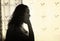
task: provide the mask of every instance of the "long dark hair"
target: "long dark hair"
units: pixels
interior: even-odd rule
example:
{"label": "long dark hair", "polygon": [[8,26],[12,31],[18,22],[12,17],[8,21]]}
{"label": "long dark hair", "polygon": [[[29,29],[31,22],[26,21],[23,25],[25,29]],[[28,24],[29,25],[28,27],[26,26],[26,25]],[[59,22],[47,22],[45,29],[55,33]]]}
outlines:
{"label": "long dark hair", "polygon": [[11,26],[17,27],[21,26],[24,20],[24,16],[26,11],[25,10],[29,7],[26,5],[21,4],[19,5],[18,5],[12,15],[12,17],[8,24],[8,28]]}

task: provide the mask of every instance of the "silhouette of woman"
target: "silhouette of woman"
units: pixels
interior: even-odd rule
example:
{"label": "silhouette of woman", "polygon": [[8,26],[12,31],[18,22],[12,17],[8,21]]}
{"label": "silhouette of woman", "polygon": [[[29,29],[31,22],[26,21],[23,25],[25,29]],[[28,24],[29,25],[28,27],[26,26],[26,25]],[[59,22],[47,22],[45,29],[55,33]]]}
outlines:
{"label": "silhouette of woman", "polygon": [[[19,4],[16,8],[14,12],[13,13],[12,17],[9,22],[8,24],[8,28],[5,41],[34,41],[34,34],[32,28],[31,23],[29,19],[30,15],[29,13],[29,9],[28,6],[27,6],[23,4]],[[22,26],[24,22],[25,23],[28,25],[28,26],[29,34],[28,31],[26,31]]]}

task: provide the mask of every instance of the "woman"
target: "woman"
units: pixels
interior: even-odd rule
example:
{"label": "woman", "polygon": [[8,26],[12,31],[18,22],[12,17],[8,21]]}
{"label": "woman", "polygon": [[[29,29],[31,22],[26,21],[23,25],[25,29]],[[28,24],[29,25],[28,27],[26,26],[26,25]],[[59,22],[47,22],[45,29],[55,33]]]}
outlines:
{"label": "woman", "polygon": [[[11,19],[8,24],[8,28],[5,41],[34,41],[34,35],[31,24],[29,18],[30,17],[29,10],[28,6],[21,4],[17,6],[13,14]],[[22,23],[26,23],[28,26],[29,34],[28,31],[25,30],[22,25],[24,24]]]}

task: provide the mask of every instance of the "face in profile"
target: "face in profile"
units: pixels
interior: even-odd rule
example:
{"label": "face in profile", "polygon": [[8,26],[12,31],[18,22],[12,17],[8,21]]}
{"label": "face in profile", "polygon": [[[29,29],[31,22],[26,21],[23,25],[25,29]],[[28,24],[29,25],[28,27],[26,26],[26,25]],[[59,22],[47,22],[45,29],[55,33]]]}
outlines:
{"label": "face in profile", "polygon": [[27,8],[25,12],[24,20],[26,23],[29,19],[30,18],[29,9]]}

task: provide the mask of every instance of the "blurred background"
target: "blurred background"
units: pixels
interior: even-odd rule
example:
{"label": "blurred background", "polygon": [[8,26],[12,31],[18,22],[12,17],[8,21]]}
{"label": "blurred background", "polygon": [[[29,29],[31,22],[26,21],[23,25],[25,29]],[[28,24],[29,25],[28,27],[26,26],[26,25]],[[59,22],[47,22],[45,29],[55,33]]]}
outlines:
{"label": "blurred background", "polygon": [[[0,0],[0,40],[3,41],[4,41],[6,34],[6,32],[8,28],[7,29],[8,25],[7,27],[8,22],[11,17],[11,16],[13,13],[13,12],[17,5],[21,4],[21,2],[29,7],[31,16],[30,18],[32,25],[35,37],[35,41],[60,41],[60,0]],[[27,30],[26,26],[25,27]]]}

